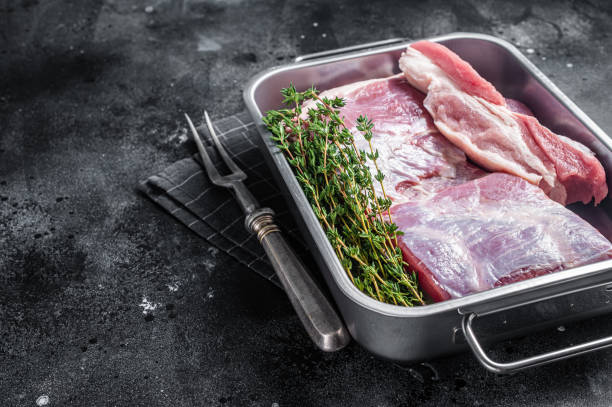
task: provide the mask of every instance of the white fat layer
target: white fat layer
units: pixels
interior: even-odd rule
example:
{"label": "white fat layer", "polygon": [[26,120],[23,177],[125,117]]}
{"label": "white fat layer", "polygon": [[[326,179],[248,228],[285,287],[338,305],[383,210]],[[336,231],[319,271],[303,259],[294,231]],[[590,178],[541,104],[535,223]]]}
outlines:
{"label": "white fat layer", "polygon": [[[399,60],[399,66],[409,83],[421,91],[427,94],[424,105],[433,118],[436,126],[445,137],[464,151],[471,159],[490,170],[495,171],[505,171],[521,177],[536,185],[543,179],[550,186],[556,185],[556,174],[552,165],[548,168],[540,158],[533,153],[523,138],[521,130],[512,113],[506,106],[502,106],[491,103],[479,97],[470,95],[460,89],[448,75],[430,59],[416,49],[408,47]],[[512,145],[513,155],[520,157],[522,165],[504,155],[503,150],[498,152],[483,149],[477,144],[483,135],[473,134],[467,134],[463,129],[451,127],[437,111],[440,103],[436,100],[444,95],[458,98],[471,110],[477,112],[486,120],[492,124],[492,128],[499,134],[501,140],[507,140],[503,144]]]}

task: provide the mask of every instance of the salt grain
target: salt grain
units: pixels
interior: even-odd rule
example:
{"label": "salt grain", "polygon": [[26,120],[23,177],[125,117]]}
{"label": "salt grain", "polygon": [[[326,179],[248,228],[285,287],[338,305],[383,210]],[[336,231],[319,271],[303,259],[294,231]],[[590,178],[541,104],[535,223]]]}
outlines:
{"label": "salt grain", "polygon": [[313,27],[317,28],[315,27],[318,27],[319,24],[317,23],[319,22],[313,22],[312,26],[313,24]]}
{"label": "salt grain", "polygon": [[154,12],[154,7],[152,6],[148,6],[146,7],[145,8],[145,12],[149,14]]}
{"label": "salt grain", "polygon": [[45,406],[49,405],[49,402],[50,400],[48,395],[42,395],[37,398],[36,403],[37,406]]}
{"label": "salt grain", "polygon": [[535,50],[531,48],[527,48],[529,49],[526,49],[526,51],[528,54],[532,54],[536,51]]}
{"label": "salt grain", "polygon": [[198,37],[198,43],[197,48],[199,52],[204,52],[217,51],[221,49],[222,47],[219,43],[212,39],[200,34]]}
{"label": "salt grain", "polygon": [[326,33],[322,33],[321,37],[322,35],[322,38],[326,38],[327,36],[327,34]]}
{"label": "salt grain", "polygon": [[560,332],[565,332],[566,330],[567,329],[563,326],[559,326],[558,328],[557,326],[557,330]]}
{"label": "salt grain", "polygon": [[146,314],[150,311],[154,311],[159,305],[159,304],[151,302],[147,298],[143,296],[141,304],[138,306],[143,308],[143,314]]}
{"label": "salt grain", "polygon": [[571,63],[567,63],[566,66],[568,68],[572,68],[573,66],[573,64]]}

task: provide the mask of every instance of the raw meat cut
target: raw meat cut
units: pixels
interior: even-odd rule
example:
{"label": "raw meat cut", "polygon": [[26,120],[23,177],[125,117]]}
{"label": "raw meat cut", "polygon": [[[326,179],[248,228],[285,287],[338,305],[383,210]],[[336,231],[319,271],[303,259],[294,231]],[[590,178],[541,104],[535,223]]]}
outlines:
{"label": "raw meat cut", "polygon": [[[612,244],[595,229],[572,212],[548,198],[542,190],[519,177],[504,173],[489,174],[469,162],[464,152],[438,131],[445,123],[434,122],[426,104],[436,96],[429,79],[423,90],[430,92],[426,97],[401,74],[390,77],[359,82],[324,91],[320,96],[329,98],[342,97],[346,104],[339,110],[347,128],[352,129],[358,149],[369,151],[369,145],[355,128],[359,115],[365,115],[374,122],[372,146],[379,151],[378,165],[385,176],[384,187],[393,204],[390,210],[394,221],[404,234],[398,241],[406,260],[417,273],[422,290],[436,302],[547,273],[612,257]],[[585,147],[544,130],[522,102],[504,99],[492,86],[484,86],[464,65],[455,70],[463,75],[461,89],[430,61],[420,71],[425,73],[432,69],[440,71],[438,75],[453,92],[438,108],[443,110],[454,102],[457,106],[456,114],[465,114],[464,121],[473,120],[477,125],[461,123],[473,129],[488,119],[501,128],[514,126],[520,130],[510,135],[521,137],[523,149],[532,156],[526,160],[530,163],[523,175],[532,176],[531,182],[549,187],[547,192],[563,201],[566,193],[578,197],[582,192],[572,190],[570,182],[560,183],[572,177],[570,169],[578,163],[568,160],[566,174],[556,169],[552,161],[539,147],[538,142],[563,143],[563,151],[577,150],[590,155]],[[481,110],[488,105],[506,110],[483,120]],[[506,142],[506,160],[512,165],[512,143]],[[311,102],[303,105],[303,119],[315,103]],[[469,102],[476,112],[472,114],[464,106]],[[495,145],[497,134],[491,134],[491,143]],[[525,159],[515,166],[523,170]],[[554,187],[560,189],[562,195],[555,195]],[[464,89],[481,96],[470,96]],[[530,135],[536,132],[542,133],[537,138]]]}
{"label": "raw meat cut", "polygon": [[501,171],[517,175],[540,187],[553,199],[563,204],[581,201],[588,204],[593,198],[596,205],[607,195],[607,187],[603,167],[588,148],[576,142],[555,134],[541,124],[526,110],[512,102],[508,103],[492,84],[483,79],[470,65],[444,46],[426,41],[410,45],[400,58],[400,67],[410,84],[427,94],[423,104],[433,118],[435,125],[445,137],[462,150],[476,163],[491,171]]}
{"label": "raw meat cut", "polygon": [[463,296],[495,287],[560,270],[612,258],[612,244],[592,226],[571,211],[548,198],[541,189],[516,176],[503,173],[496,173],[456,186],[449,187],[428,198],[391,206],[391,212],[394,221],[404,233],[398,240],[406,261],[417,271],[421,287],[435,302]]}
{"label": "raw meat cut", "polygon": [[[365,115],[374,122],[372,146],[379,151],[378,166],[385,176],[384,183],[385,192],[396,203],[428,195],[448,186],[455,185],[486,175],[484,171],[469,163],[464,153],[440,134],[423,105],[425,95],[413,88],[401,74],[390,77],[357,82],[322,92],[320,96],[329,98],[342,97],[346,103],[340,112],[348,129],[352,129],[358,149],[369,151],[369,145],[355,128],[357,119],[361,115]],[[304,105],[304,117],[313,104]]]}

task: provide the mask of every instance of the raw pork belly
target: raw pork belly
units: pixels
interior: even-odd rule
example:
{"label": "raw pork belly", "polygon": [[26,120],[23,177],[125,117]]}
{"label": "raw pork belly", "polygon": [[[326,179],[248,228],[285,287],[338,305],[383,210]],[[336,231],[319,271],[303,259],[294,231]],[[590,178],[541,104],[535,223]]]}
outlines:
{"label": "raw pork belly", "polygon": [[[340,111],[347,127],[352,130],[358,148],[369,152],[369,145],[355,128],[357,119],[361,115],[365,115],[374,122],[372,145],[379,153],[378,166],[385,175],[384,184],[386,194],[396,203],[429,195],[448,186],[455,185],[483,176],[487,173],[467,161],[466,155],[439,133],[423,105],[424,94],[412,87],[401,74],[395,76],[358,82],[322,92],[320,96],[329,98],[340,97],[344,99],[346,105]],[[314,105],[308,104],[303,107],[305,112]]]}
{"label": "raw pork belly", "polygon": [[548,198],[541,189],[516,176],[502,173],[494,173],[467,183],[442,190],[430,198],[394,205],[391,209],[393,220],[404,233],[398,240],[406,261],[417,271],[421,287],[435,302],[459,297],[509,283],[568,268],[606,259],[612,258],[612,244],[592,226],[571,211]]}
{"label": "raw pork belly", "polygon": [[445,47],[439,44],[423,41],[410,45],[400,58],[400,67],[407,79],[414,87],[427,94],[423,104],[433,118],[436,126],[445,137],[462,150],[475,162],[491,171],[502,171],[519,176],[540,187],[553,199],[563,204],[580,201],[587,203],[594,199],[596,205],[607,195],[607,187],[603,167],[588,148],[576,142],[555,134],[541,124],[525,110],[513,102],[508,104],[494,86],[482,78],[471,66]]}
{"label": "raw pork belly", "polygon": [[[502,173],[489,174],[468,162],[461,143],[455,145],[437,130],[446,128],[439,113],[446,105],[436,105],[438,110],[432,109],[431,101],[438,93],[432,91],[430,78],[426,86],[412,81],[419,88],[429,92],[427,97],[411,85],[403,74],[390,77],[359,82],[324,91],[320,96],[329,98],[342,97],[346,104],[340,111],[346,126],[353,132],[358,149],[369,151],[369,145],[355,128],[358,115],[365,115],[374,122],[372,146],[379,151],[378,165],[385,175],[384,188],[394,205],[390,209],[394,221],[404,234],[399,241],[405,259],[418,274],[422,289],[435,301],[453,298],[535,276],[612,257],[612,244],[585,221],[547,197],[541,189],[516,176]],[[450,81],[438,67],[430,63],[419,71],[437,69],[439,77],[446,78],[444,85],[453,89],[457,114],[469,114],[464,104],[467,99],[477,111],[464,119],[483,122],[481,110],[487,103],[503,112],[506,122],[491,113],[493,123],[522,127],[517,136],[524,137],[523,152],[514,154],[517,159],[526,156],[516,167],[535,184],[544,185],[543,178],[572,197],[580,193],[557,181],[563,177],[533,140],[524,136],[528,131],[543,133],[544,138],[581,150],[587,157],[592,155],[583,147],[577,146],[549,132],[536,122],[528,108],[519,102],[505,99],[489,84],[482,80],[472,83],[465,79],[459,86]],[[514,163],[511,143],[506,141],[504,154],[499,155],[510,165]],[[467,77],[464,71],[469,65],[459,65],[457,76]],[[303,107],[304,118],[314,103],[310,102]],[[478,126],[461,124],[473,130]],[[427,110],[433,111],[436,124]],[[468,95],[464,90],[468,90],[477,96]]]}

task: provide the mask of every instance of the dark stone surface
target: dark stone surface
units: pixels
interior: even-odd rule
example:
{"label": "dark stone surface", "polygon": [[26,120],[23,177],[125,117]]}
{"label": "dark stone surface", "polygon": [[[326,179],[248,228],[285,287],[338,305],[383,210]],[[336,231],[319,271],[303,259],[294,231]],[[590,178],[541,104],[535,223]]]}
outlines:
{"label": "dark stone surface", "polygon": [[[205,106],[215,118],[243,110],[241,91],[246,79],[267,67],[288,62],[296,55],[398,36],[414,38],[455,31],[492,33],[515,43],[606,131],[612,131],[610,108],[612,8],[607,1],[572,2],[442,1],[366,4],[292,1],[68,1],[6,0],[0,6],[0,397],[3,406],[31,406],[45,402],[54,406],[117,405],[126,406],[241,405],[473,405],[588,406],[612,404],[612,351],[603,351],[508,377],[501,377],[485,372],[469,353],[433,361],[428,365],[402,367],[375,358],[355,344],[336,354],[321,354],[306,338],[283,293],[206,244],[135,191],[136,182],[195,150],[184,138],[183,111],[198,113]],[[595,337],[612,332],[612,322],[606,320],[506,343],[497,353],[504,356],[542,351],[568,342],[574,333]],[[156,309],[142,313],[147,301]]]}

